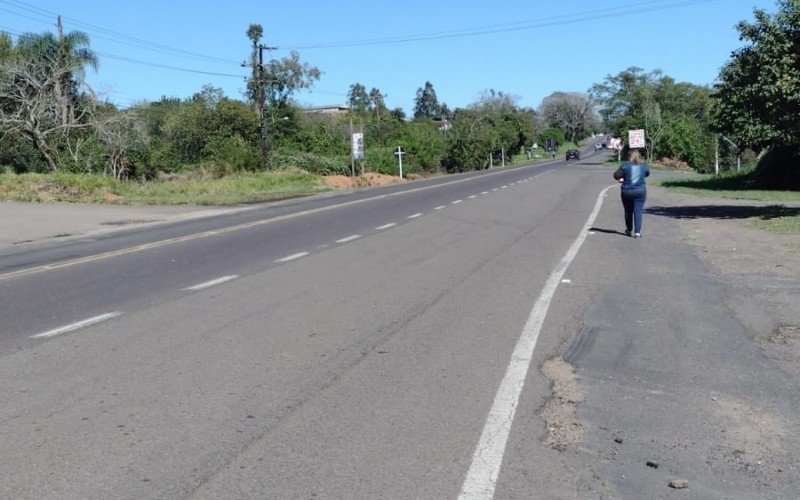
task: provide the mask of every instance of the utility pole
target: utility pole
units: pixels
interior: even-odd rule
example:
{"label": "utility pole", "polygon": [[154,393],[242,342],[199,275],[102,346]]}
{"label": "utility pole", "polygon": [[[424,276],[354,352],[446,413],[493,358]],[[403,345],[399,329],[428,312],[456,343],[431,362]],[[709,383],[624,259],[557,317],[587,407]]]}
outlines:
{"label": "utility pole", "polygon": [[263,56],[264,50],[274,50],[278,47],[271,47],[259,44],[253,39],[253,51],[251,64],[253,71],[253,77],[256,87],[256,109],[259,119],[259,149],[263,168],[269,168],[268,153],[268,134],[265,114],[266,96],[266,80]]}

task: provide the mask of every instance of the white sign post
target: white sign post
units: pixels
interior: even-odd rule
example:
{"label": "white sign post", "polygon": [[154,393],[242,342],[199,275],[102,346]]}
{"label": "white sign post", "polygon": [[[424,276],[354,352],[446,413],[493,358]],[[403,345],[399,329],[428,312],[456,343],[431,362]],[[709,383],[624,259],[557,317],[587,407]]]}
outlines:
{"label": "white sign post", "polygon": [[402,159],[403,155],[405,154],[401,147],[399,146],[398,145],[397,150],[394,154],[398,157],[399,165],[399,175],[401,179],[403,178]]}
{"label": "white sign post", "polygon": [[637,129],[635,130],[629,130],[629,148],[633,149],[644,148],[646,144],[645,143],[645,129]]}

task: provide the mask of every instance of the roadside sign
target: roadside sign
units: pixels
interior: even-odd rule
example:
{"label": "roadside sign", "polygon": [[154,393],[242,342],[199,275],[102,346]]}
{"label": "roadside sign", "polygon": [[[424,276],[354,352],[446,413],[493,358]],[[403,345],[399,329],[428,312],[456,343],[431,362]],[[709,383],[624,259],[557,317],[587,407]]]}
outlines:
{"label": "roadside sign", "polygon": [[364,148],[363,133],[353,133],[351,145],[352,149],[352,154],[354,159],[359,160],[363,159],[364,155]]}
{"label": "roadside sign", "polygon": [[635,130],[629,130],[629,148],[633,149],[640,148],[644,148],[646,144],[645,143],[645,129],[637,129]]}

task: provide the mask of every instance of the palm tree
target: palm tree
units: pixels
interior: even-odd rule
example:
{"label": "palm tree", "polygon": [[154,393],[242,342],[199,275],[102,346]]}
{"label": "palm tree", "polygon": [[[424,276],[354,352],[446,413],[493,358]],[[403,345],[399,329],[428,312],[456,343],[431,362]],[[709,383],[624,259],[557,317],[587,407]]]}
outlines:
{"label": "palm tree", "polygon": [[40,34],[26,33],[20,36],[17,42],[17,51],[19,55],[33,63],[43,64],[51,68],[53,72],[59,74],[58,83],[53,90],[60,107],[60,118],[63,125],[75,120],[75,108],[78,103],[78,87],[85,77],[86,65],[97,71],[99,62],[97,54],[89,48],[90,40],[86,33],[79,31],[73,31],[65,34],[60,31],[58,37],[49,32]]}

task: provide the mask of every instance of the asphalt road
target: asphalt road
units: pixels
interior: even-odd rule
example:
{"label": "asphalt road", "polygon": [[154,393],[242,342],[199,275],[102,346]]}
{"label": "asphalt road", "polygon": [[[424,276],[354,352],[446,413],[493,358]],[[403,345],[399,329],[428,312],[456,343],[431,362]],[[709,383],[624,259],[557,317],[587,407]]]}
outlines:
{"label": "asphalt road", "polygon": [[[623,237],[616,189],[602,195],[612,182],[597,153],[588,152],[581,162],[554,161],[536,166],[472,174],[279,204],[238,213],[3,254],[0,269],[0,444],[0,498],[457,498],[660,498],[673,493],[666,484],[675,474],[688,478],[693,498],[791,498],[796,489],[797,421],[799,387],[745,341],[749,333],[725,309],[712,276],[678,239],[674,219],[648,217],[641,241]],[[727,458],[734,441],[719,439],[720,429],[736,434],[743,424],[713,411],[711,399],[767,411],[783,437],[772,443],[781,456],[756,480]],[[576,406],[582,440],[573,447],[551,447],[539,411],[552,397],[552,382],[538,369],[546,359],[561,355],[576,368],[586,399]],[[481,455],[483,435],[509,433],[496,452]],[[491,479],[470,490],[468,478],[475,470]],[[517,383],[507,384],[511,366],[526,367]],[[642,465],[645,460],[660,461],[660,469]]]}

